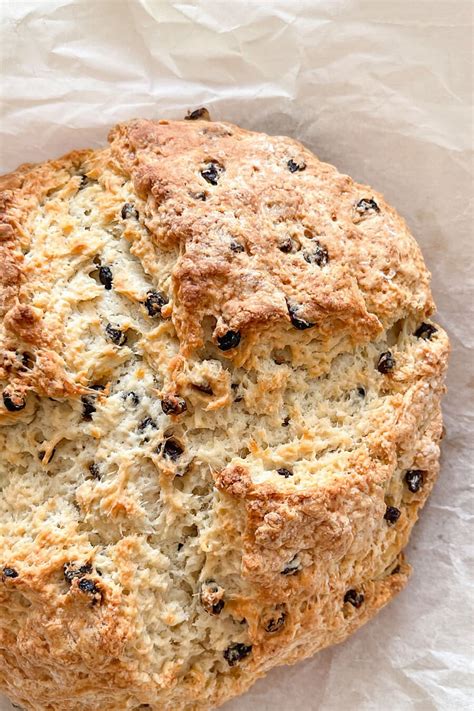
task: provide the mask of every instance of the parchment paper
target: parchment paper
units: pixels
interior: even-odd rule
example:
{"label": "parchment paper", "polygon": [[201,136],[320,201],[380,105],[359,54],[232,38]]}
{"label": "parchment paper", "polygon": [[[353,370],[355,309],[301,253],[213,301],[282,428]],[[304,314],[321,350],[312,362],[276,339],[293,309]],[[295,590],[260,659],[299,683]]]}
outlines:
{"label": "parchment paper", "polygon": [[[450,333],[453,347],[445,410],[446,434],[440,480],[415,530],[407,553],[415,571],[406,591],[349,641],[292,668],[277,669],[245,696],[228,704],[225,711],[346,711],[472,709],[473,611],[471,474],[474,379],[472,370],[473,236],[469,202],[473,187],[472,138],[472,3],[458,0],[298,1],[139,0],[2,1],[2,173],[23,162],[47,159],[74,148],[103,145],[109,126],[132,116],[182,118],[189,107],[208,106],[214,118],[231,120],[249,128],[298,137],[320,156],[361,181],[374,185],[404,215],[420,243],[431,271],[440,320]],[[12,708],[6,700],[0,703],[2,711]]]}

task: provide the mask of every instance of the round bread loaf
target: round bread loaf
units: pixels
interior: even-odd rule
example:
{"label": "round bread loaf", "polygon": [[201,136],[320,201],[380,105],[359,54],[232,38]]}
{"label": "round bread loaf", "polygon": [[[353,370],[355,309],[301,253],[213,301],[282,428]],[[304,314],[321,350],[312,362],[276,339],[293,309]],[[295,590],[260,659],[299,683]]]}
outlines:
{"label": "round bread loaf", "polygon": [[271,667],[294,662],[343,639],[369,619],[404,586],[410,569],[401,552],[437,475],[441,430],[440,402],[448,351],[447,335],[429,320],[434,310],[427,271],[419,249],[404,222],[379,194],[339,173],[292,139],[249,132],[227,123],[209,122],[203,109],[180,121],[133,120],[113,128],[108,149],[76,152],[40,165],[24,165],[0,181],[1,292],[0,377],[1,514],[0,519],[0,685],[15,703],[33,711],[207,710],[242,692]]}

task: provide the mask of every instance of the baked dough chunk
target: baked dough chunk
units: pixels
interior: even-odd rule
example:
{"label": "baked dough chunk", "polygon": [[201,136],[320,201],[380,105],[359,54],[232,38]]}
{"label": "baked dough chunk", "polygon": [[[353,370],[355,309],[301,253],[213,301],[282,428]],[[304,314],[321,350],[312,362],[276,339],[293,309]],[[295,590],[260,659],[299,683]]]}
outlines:
{"label": "baked dough chunk", "polygon": [[0,181],[0,447],[0,685],[15,703],[33,711],[207,710],[242,692],[271,667],[294,662],[344,638],[369,619],[404,586],[410,570],[401,553],[437,475],[441,429],[440,403],[448,351],[447,335],[429,319],[434,309],[422,254],[404,222],[377,192],[338,173],[294,140],[247,131],[196,112],[186,122],[135,120],[114,127],[105,150],[74,152],[58,160],[21,167]]}

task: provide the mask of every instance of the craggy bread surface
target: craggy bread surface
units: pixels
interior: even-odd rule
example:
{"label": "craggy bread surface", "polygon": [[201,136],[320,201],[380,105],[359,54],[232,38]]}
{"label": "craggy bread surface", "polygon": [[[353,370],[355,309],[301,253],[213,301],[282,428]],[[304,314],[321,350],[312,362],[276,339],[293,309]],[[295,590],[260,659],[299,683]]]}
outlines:
{"label": "craggy bread surface", "polygon": [[406,582],[410,569],[401,552],[437,475],[441,426],[440,406],[448,349],[447,335],[430,321],[434,308],[421,252],[403,221],[379,194],[322,163],[296,140],[248,132],[230,124],[206,120],[131,121],[113,128],[106,150],[80,151],[40,165],[26,165],[0,180],[0,381],[3,392],[0,413],[0,572],[0,685],[15,703],[35,711],[199,710],[212,708],[244,690],[273,665],[294,662],[344,638],[376,613]]}

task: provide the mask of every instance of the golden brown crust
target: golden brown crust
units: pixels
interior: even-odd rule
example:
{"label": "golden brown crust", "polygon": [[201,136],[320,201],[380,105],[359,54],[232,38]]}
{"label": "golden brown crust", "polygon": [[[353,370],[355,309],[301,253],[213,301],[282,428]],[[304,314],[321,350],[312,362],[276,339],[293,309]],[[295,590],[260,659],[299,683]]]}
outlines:
{"label": "golden brown crust", "polygon": [[[202,345],[201,324],[206,315],[217,319],[214,336],[221,336],[229,329],[262,335],[262,328],[289,321],[288,304],[294,304],[300,316],[315,324],[322,339],[333,338],[338,331],[349,333],[354,343],[373,338],[387,325],[405,316],[409,308],[415,307],[422,316],[431,310],[427,273],[420,254],[405,225],[379,194],[339,174],[332,166],[319,162],[309,151],[292,139],[252,133],[230,124],[194,121],[189,123],[139,120],[118,126],[110,134],[112,150],[117,160],[131,173],[138,194],[146,200],[146,225],[165,246],[177,245],[180,255],[173,274],[176,296],[173,318],[183,349]],[[306,261],[328,245],[329,266]],[[217,166],[214,185],[201,177],[210,164]],[[357,211],[358,201],[375,199],[377,208]],[[291,172],[288,162],[305,168]],[[291,239],[290,252],[280,250]]]}
{"label": "golden brown crust", "polygon": [[424,321],[433,311],[428,271],[404,222],[379,194],[322,163],[297,141],[249,132],[227,123],[214,123],[191,116],[186,122],[135,120],[113,128],[106,150],[77,152],[37,166],[25,165],[0,180],[0,377],[3,399],[0,415],[2,499],[0,514],[0,685],[15,702],[35,711],[121,711],[125,708],[195,711],[212,708],[243,691],[274,665],[296,661],[345,638],[383,607],[406,583],[410,570],[401,553],[437,476],[442,423],[440,409],[449,344],[443,329]]}

